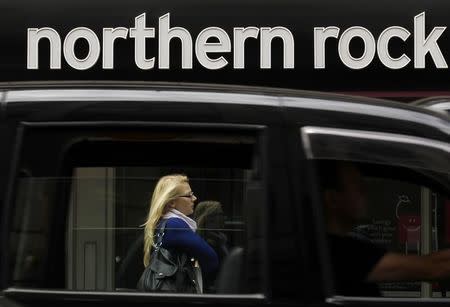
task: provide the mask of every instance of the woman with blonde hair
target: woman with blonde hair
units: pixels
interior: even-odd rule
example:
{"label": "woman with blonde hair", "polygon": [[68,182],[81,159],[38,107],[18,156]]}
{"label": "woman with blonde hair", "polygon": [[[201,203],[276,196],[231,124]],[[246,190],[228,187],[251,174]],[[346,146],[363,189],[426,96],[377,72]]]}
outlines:
{"label": "woman with blonde hair", "polygon": [[218,266],[218,258],[215,252],[201,237],[196,234],[197,226],[196,222],[188,217],[194,210],[194,203],[197,199],[191,189],[187,175],[173,174],[160,178],[154,190],[150,204],[149,212],[144,231],[144,264],[146,268],[138,284],[139,289],[146,291],[202,292],[201,272],[196,269],[198,261],[203,272],[208,273],[214,272]]}

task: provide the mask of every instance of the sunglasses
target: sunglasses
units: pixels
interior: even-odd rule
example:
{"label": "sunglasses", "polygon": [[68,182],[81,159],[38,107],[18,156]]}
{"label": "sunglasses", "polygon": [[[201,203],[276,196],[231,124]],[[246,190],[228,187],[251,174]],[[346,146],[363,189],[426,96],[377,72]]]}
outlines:
{"label": "sunglasses", "polygon": [[190,191],[188,194],[179,196],[177,197],[192,198],[194,197],[194,192]]}

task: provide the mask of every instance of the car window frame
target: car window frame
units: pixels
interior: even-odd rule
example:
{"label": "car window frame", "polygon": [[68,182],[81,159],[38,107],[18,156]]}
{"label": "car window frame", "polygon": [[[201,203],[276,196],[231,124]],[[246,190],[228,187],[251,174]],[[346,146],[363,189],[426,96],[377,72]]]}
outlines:
{"label": "car window frame", "polygon": [[[267,191],[267,147],[268,127],[264,125],[248,124],[220,123],[190,122],[159,122],[151,121],[147,122],[119,121],[85,121],[75,122],[59,121],[57,122],[21,122],[16,132],[14,151],[14,158],[11,169],[7,200],[4,213],[11,217],[17,185],[18,172],[25,133],[27,129],[40,128],[58,129],[58,127],[83,128],[119,128],[124,127],[133,128],[180,129],[189,128],[202,133],[213,135],[218,132],[225,133],[237,133],[241,132],[254,133],[261,161],[258,161],[260,190]],[[135,292],[82,291],[62,289],[37,289],[17,287],[6,287],[3,291],[4,296],[14,300],[37,301],[62,301],[69,300],[80,301],[89,300],[114,301],[122,297],[124,302],[132,302],[141,303],[146,301],[155,302],[164,299],[164,301],[192,303],[200,302],[211,303],[219,301],[243,304],[262,304],[267,302],[269,298],[268,281],[268,262],[267,231],[260,234],[263,239],[261,247],[261,261],[263,268],[260,293],[244,294],[186,294],[178,293],[170,294]],[[264,195],[263,213],[260,218],[266,217],[268,197]],[[9,282],[9,269],[4,271],[5,287]],[[265,220],[256,222],[258,230],[265,224]],[[10,223],[4,226],[8,234],[11,228]],[[5,241],[3,246],[9,250],[9,241]],[[7,258],[5,264],[10,262]]]}

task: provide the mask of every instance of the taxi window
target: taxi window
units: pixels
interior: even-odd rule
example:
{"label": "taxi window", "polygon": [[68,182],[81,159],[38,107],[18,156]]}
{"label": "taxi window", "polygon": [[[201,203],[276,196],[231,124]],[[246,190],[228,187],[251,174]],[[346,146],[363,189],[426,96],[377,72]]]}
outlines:
{"label": "taxi window", "polygon": [[[259,187],[262,187],[262,178],[260,142],[256,131],[227,133],[173,132],[173,127],[166,131],[139,131],[108,129],[101,132],[87,129],[80,131],[74,128],[61,133],[55,139],[61,143],[50,148],[60,152],[50,152],[48,147],[35,148],[31,159],[27,141],[34,142],[48,138],[49,130],[24,133],[24,147],[19,166],[11,234],[11,284],[16,287],[95,291],[137,291],[138,281],[144,270],[144,225],[148,219],[151,200],[158,181],[164,176],[174,174],[187,177],[191,195],[175,195],[176,199],[194,205],[191,212],[177,211],[185,213],[181,223],[191,226],[188,221],[196,222],[195,239],[214,257],[212,266],[200,256],[196,263],[200,268],[201,291],[194,293],[234,293],[238,294],[259,293],[263,291],[264,268],[260,267],[262,254],[261,233],[254,225],[260,223],[248,212],[254,202],[252,195],[257,194],[260,200],[265,198]],[[194,231],[190,228],[188,233],[192,239]],[[172,248],[172,255],[179,251]],[[258,193],[250,192],[256,187]],[[185,255],[191,256],[189,248]]]}
{"label": "taxi window", "polygon": [[343,296],[398,297],[446,297],[450,294],[448,285],[440,280],[430,280],[432,272],[413,273],[413,268],[408,272],[399,271],[388,274],[376,270],[383,267],[379,264],[393,254],[400,261],[408,261],[412,259],[400,256],[414,257],[419,256],[416,260],[424,264],[426,259],[421,256],[449,248],[448,239],[449,224],[448,219],[450,200],[449,181],[434,181],[440,177],[425,171],[382,165],[333,160],[317,160],[320,182],[320,190],[324,212],[324,219],[336,293]]}
{"label": "taxi window", "polygon": [[350,297],[384,297],[388,298],[425,297],[447,297],[449,293],[448,285],[440,280],[446,277],[435,273],[440,269],[427,267],[428,259],[423,255],[440,255],[439,251],[449,248],[447,240],[449,226],[448,218],[450,187],[450,148],[447,143],[413,136],[379,132],[315,127],[301,128],[301,137],[309,159],[316,171],[320,211],[322,212],[325,237],[334,288],[335,295]]}

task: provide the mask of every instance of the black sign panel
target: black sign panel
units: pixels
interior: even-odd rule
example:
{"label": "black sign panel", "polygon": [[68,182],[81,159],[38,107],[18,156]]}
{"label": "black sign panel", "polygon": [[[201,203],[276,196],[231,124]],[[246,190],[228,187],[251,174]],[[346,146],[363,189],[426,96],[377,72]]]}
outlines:
{"label": "black sign panel", "polygon": [[450,6],[449,1],[376,1],[366,2],[321,0],[317,1],[182,1],[176,0],[154,1],[133,0],[123,1],[26,1],[0,3],[1,13],[0,81],[79,80],[123,80],[146,81],[199,82],[267,86],[314,90],[349,92],[399,92],[419,96],[418,92],[441,94],[449,91],[450,35],[448,30]]}

